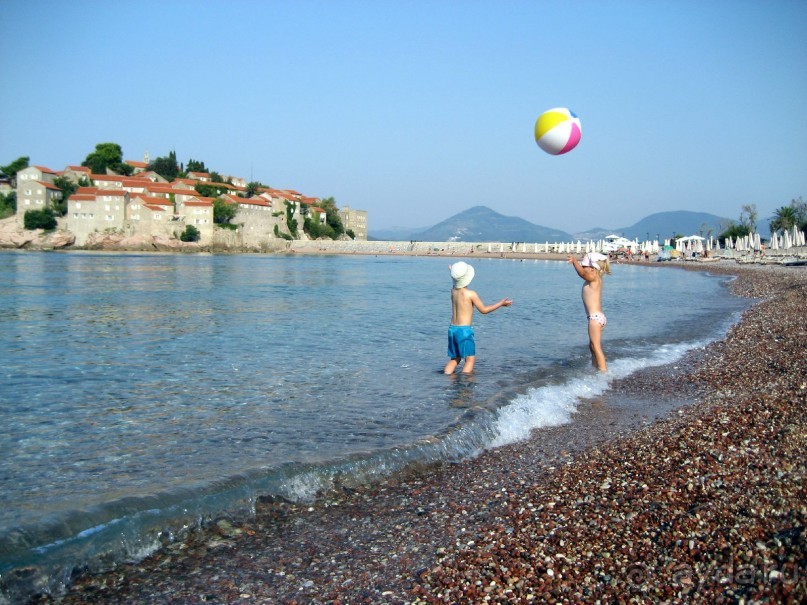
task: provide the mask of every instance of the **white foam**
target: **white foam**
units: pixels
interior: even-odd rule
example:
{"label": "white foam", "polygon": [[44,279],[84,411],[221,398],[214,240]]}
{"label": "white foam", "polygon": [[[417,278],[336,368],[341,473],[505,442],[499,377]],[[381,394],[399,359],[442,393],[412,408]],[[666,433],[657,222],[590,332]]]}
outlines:
{"label": "white foam", "polygon": [[608,373],[600,373],[593,370],[586,369],[582,375],[572,378],[561,384],[530,388],[498,411],[494,427],[495,434],[488,447],[497,447],[525,440],[533,429],[562,425],[568,423],[582,400],[602,395],[613,381],[627,376],[641,369],[675,362],[688,351],[706,344],[705,342],[692,342],[675,345],[664,345],[635,357],[617,359],[609,363]]}
{"label": "white foam", "polygon": [[284,481],[281,487],[281,492],[285,498],[294,502],[313,502],[316,498],[317,493],[327,487],[327,480],[321,473],[313,472],[307,472],[295,475]]}

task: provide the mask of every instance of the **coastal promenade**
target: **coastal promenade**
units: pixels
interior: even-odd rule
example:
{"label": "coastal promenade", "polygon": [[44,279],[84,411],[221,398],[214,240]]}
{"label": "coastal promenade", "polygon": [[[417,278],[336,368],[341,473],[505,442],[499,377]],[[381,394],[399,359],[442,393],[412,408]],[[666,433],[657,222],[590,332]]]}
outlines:
{"label": "coastal promenade", "polygon": [[565,253],[561,252],[562,244],[557,243],[495,242],[435,242],[413,241],[325,241],[321,240],[305,241],[297,241],[288,243],[288,252],[307,254],[340,254],[438,256],[465,256],[485,258],[566,258]]}
{"label": "coastal promenade", "polygon": [[[566,260],[569,254],[578,255],[585,253],[585,244],[581,243],[578,250],[577,242],[530,243],[524,242],[433,242],[411,241],[333,241],[314,240],[303,241],[287,242],[286,252],[300,254],[371,255],[430,256],[466,257],[471,258],[509,258],[547,260]],[[807,260],[807,246],[785,249],[769,250],[762,254],[753,251],[717,250],[710,252],[708,256],[687,257],[682,255],[670,262],[700,263],[709,264],[719,261],[725,261],[729,264],[778,264],[784,261],[798,261]],[[636,253],[631,262],[646,262],[643,255]],[[657,254],[650,254],[648,260],[657,261]],[[619,261],[624,262],[624,255]]]}
{"label": "coastal promenade", "polygon": [[[721,341],[667,367],[646,370],[616,382],[603,399],[582,404],[572,424],[534,432],[528,441],[485,452],[474,460],[417,469],[359,489],[338,489],[307,505],[265,498],[257,503],[255,516],[242,522],[220,519],[181,542],[170,543],[146,560],[101,574],[78,576],[60,603],[181,603],[388,604],[485,603],[799,603],[807,601],[807,504],[805,448],[807,444],[807,324],[803,321],[807,289],[807,268],[719,262],[654,262],[668,270],[705,270],[739,277],[730,286],[734,294],[759,299]],[[620,413],[622,401],[670,402],[668,414],[658,418]]]}

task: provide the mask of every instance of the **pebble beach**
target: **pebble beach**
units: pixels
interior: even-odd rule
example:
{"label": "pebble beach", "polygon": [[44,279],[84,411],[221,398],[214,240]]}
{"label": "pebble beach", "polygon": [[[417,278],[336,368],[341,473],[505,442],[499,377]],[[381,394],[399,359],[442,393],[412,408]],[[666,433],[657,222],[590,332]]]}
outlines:
{"label": "pebble beach", "polygon": [[[99,574],[77,574],[64,596],[35,596],[34,603],[282,603],[286,604],[577,603],[799,603],[807,601],[807,577],[805,461],[807,385],[807,268],[720,263],[665,263],[666,270],[705,270],[739,277],[729,285],[735,294],[760,299],[722,340],[670,366],[646,370],[616,382],[603,398],[585,402],[571,424],[535,432],[528,441],[485,452],[473,460],[414,469],[360,489],[344,487],[323,495],[310,505],[263,498],[250,519],[218,519],[181,540],[168,542],[147,559]],[[642,402],[653,402],[652,412],[645,412]]]}

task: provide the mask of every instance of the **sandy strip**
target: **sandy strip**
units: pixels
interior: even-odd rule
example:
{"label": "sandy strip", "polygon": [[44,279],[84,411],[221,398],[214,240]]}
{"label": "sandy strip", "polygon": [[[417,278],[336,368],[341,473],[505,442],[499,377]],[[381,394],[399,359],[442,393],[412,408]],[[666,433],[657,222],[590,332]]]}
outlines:
{"label": "sandy strip", "polygon": [[[170,544],[147,560],[102,574],[79,576],[61,602],[76,603],[591,603],[799,603],[807,600],[805,437],[807,433],[807,269],[676,262],[678,267],[739,275],[731,288],[740,295],[767,297],[748,311],[723,341],[673,367],[650,370],[618,382],[604,400],[585,403],[572,425],[537,431],[529,441],[488,452],[474,460],[408,472],[378,485],[325,495],[313,506],[263,501],[255,518],[239,523],[222,520],[184,542]],[[642,413],[642,402],[654,401],[653,413]],[[690,405],[677,407],[683,397]]]}

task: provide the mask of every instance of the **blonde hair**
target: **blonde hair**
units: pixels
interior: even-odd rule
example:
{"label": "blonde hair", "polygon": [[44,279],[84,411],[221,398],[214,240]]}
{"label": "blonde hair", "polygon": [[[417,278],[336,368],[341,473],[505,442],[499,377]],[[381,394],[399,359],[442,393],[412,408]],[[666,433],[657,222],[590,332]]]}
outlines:
{"label": "blonde hair", "polygon": [[597,261],[596,262],[601,271],[609,275],[611,274],[610,262],[608,258]]}

